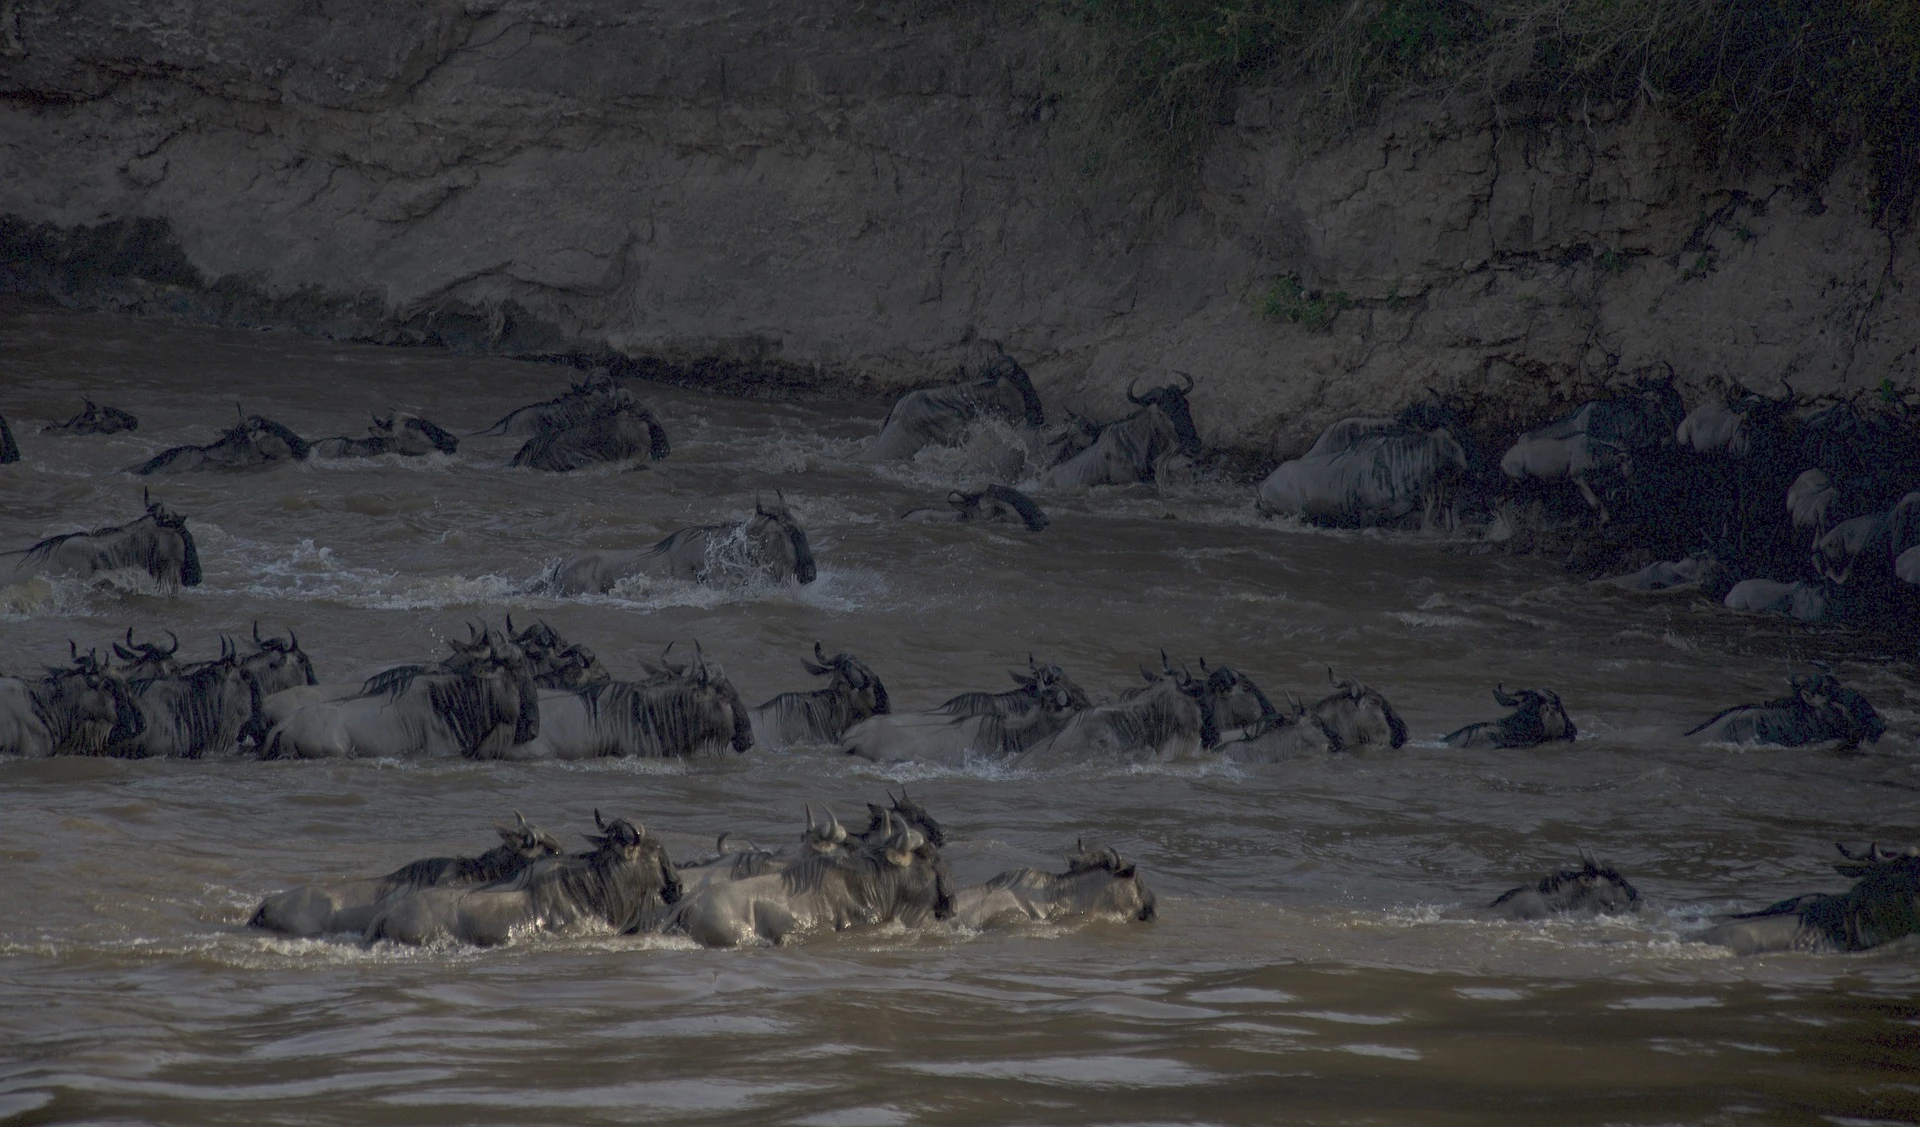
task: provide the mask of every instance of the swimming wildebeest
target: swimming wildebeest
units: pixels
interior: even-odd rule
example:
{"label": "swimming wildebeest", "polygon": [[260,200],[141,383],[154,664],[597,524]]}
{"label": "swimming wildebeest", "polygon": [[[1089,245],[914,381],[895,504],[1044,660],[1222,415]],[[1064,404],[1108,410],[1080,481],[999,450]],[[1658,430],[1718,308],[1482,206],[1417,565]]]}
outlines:
{"label": "swimming wildebeest", "polygon": [[601,399],[599,411],[580,421],[535,433],[514,456],[509,465],[555,472],[566,472],[602,463],[638,463],[667,458],[671,449],[665,430],[653,412],[628,390],[617,389]]}
{"label": "swimming wildebeest", "polygon": [[535,738],[498,751],[502,756],[517,759],[575,759],[605,757],[676,758],[748,751],[755,743],[750,716],[737,691],[717,664],[707,662],[696,647],[695,658],[685,666],[664,668],[644,682],[603,681],[573,689],[540,691],[540,731]]}
{"label": "swimming wildebeest", "polygon": [[1029,868],[1018,868],[998,874],[982,884],[962,887],[955,892],[952,923],[977,930],[1031,921],[1054,922],[1073,918],[1102,917],[1144,922],[1152,921],[1157,913],[1155,896],[1138,876],[1135,865],[1110,847],[1092,850],[1077,842],[1074,851],[1067,855],[1067,871],[1056,875]]}
{"label": "swimming wildebeest", "polygon": [[680,897],[681,882],[665,848],[640,825],[623,819],[604,820],[597,809],[594,816],[601,835],[586,835],[596,848],[586,853],[544,858],[527,864],[512,875],[483,884],[423,888],[384,904],[364,932],[367,944],[383,940],[418,945],[445,941],[492,947],[537,930],[566,934],[603,929],[625,934],[653,926]]}
{"label": "swimming wildebeest", "polygon": [[1702,554],[1675,561],[1658,561],[1631,573],[1594,580],[1595,585],[1611,586],[1627,591],[1646,593],[1696,589],[1709,593],[1719,593],[1728,576],[1727,566],[1714,556]]}
{"label": "swimming wildebeest", "polygon": [[1281,464],[1259,486],[1257,508],[1265,515],[1298,515],[1317,523],[1349,527],[1363,527],[1391,523],[1437,510],[1448,490],[1467,473],[1465,450],[1445,426],[1425,426],[1426,421],[1411,410],[1399,418],[1349,418],[1327,428],[1303,457]]}
{"label": "swimming wildebeest", "polygon": [[213,443],[205,446],[183,446],[171,448],[130,469],[136,475],[198,471],[240,471],[308,458],[310,445],[285,426],[258,415],[245,416]]}
{"label": "swimming wildebeest", "polygon": [[502,844],[473,857],[434,857],[413,861],[381,877],[350,879],[302,886],[266,897],[249,920],[248,926],[303,937],[346,932],[361,936],[383,906],[422,888],[484,884],[513,875],[534,861],[564,852],[558,841],[515,811],[516,824],[495,823]]}
{"label": "swimming wildebeest", "polygon": [[1443,740],[1447,745],[1459,748],[1531,748],[1552,740],[1575,741],[1578,735],[1577,727],[1566,712],[1557,693],[1549,689],[1520,689],[1511,695],[1506,692],[1502,683],[1494,691],[1495,702],[1516,710],[1500,720],[1470,724],[1447,735]]}
{"label": "swimming wildebeest", "polygon": [[1008,672],[1019,687],[1006,693],[971,692],[960,694],[929,712],[875,716],[853,726],[842,736],[843,751],[879,762],[918,761],[959,767],[974,759],[1001,760],[1020,754],[1035,744],[1057,733],[1073,715],[1091,705],[1089,698],[1056,664],[1037,664],[1029,654],[1029,673]]}
{"label": "swimming wildebeest", "polygon": [[955,446],[964,439],[969,428],[980,419],[998,419],[1035,428],[1045,426],[1042,405],[1028,375],[1012,357],[1002,354],[982,369],[978,380],[908,392],[895,402],[873,444],[862,455],[863,461],[909,460],[927,446]]}
{"label": "swimming wildebeest", "polygon": [[1789,950],[1813,952],[1858,952],[1920,931],[1920,849],[1910,848],[1902,853],[1883,850],[1876,843],[1860,854],[1837,845],[1844,860],[1834,865],[1839,874],[1858,879],[1844,894],[1804,894],[1753,913],[1733,916],[1702,934],[1701,940],[1726,946],[1741,954]]}
{"label": "swimming wildebeest", "polygon": [[1048,768],[1093,762],[1176,759],[1214,748],[1221,734],[1216,721],[1217,706],[1206,691],[1206,682],[1181,674],[1161,679],[1118,703],[1099,705],[1073,715],[1057,733],[1032,746],[1014,762],[1019,768]]}
{"label": "swimming wildebeest", "polygon": [[853,725],[870,717],[890,713],[890,704],[884,685],[871,669],[848,652],[826,657],[820,643],[816,642],[813,662],[802,661],[808,674],[832,678],[826,687],[808,692],[787,692],[776,696],[750,711],[754,743],[765,750],[783,750],[796,745],[833,744]]}
{"label": "swimming wildebeest", "polygon": [[582,380],[571,384],[568,391],[553,399],[517,408],[491,426],[474,434],[519,437],[528,437],[550,430],[561,430],[585,420],[603,411],[619,387],[606,369],[595,369]]}
{"label": "swimming wildebeest", "polygon": [[1580,866],[1565,868],[1549,874],[1536,883],[1511,889],[1497,897],[1488,908],[1493,914],[1516,920],[1536,920],[1555,915],[1585,914],[1614,915],[1638,911],[1641,905],[1640,893],[1611,865],[1601,865],[1591,857],[1583,856]]}
{"label": "swimming wildebeest", "polygon": [[782,944],[818,930],[833,930],[898,921],[910,927],[951,917],[953,902],[945,863],[928,837],[886,811],[879,840],[829,852],[818,852],[773,870],[735,880],[715,881],[688,893],[667,921],[666,930],[685,933],[701,945],[727,947],[756,942]]}
{"label": "swimming wildebeest", "polygon": [[144,495],[145,515],[130,524],[50,537],[28,548],[0,554],[0,585],[16,583],[38,576],[75,576],[83,578],[104,573],[139,571],[166,588],[198,586],[203,578],[196,545],[184,519]]}
{"label": "swimming wildebeest", "polygon": [[101,407],[87,397],[83,409],[65,422],[50,424],[42,428],[41,433],[46,434],[77,435],[107,435],[135,430],[138,426],[138,419],[129,413],[114,407]]}
{"label": "swimming wildebeest", "polygon": [[1721,602],[1729,609],[1743,612],[1784,614],[1805,622],[1821,622],[1828,618],[1834,607],[1834,589],[1831,584],[1802,581],[1787,582],[1758,578],[1741,580],[1729,589]]}
{"label": "swimming wildebeest", "polygon": [[1183,379],[1184,387],[1168,384],[1138,395],[1130,382],[1126,395],[1129,402],[1141,408],[1132,414],[1101,426],[1093,443],[1048,469],[1041,479],[1042,489],[1075,488],[1160,481],[1176,459],[1192,460],[1199,458],[1203,450],[1187,397],[1196,384],[1190,375],[1175,373]]}
{"label": "swimming wildebeest", "polygon": [[450,455],[457,452],[459,442],[455,436],[428,420],[408,412],[394,411],[385,419],[373,414],[366,438],[335,437],[318,440],[311,444],[311,455],[320,458],[356,458],[395,454],[407,457],[422,456],[437,452]]}
{"label": "swimming wildebeest", "polygon": [[[223,638],[219,658],[184,666],[175,672],[128,682],[127,690],[140,715],[137,728],[108,743],[105,754],[133,758],[198,758],[232,749],[248,733],[260,701],[260,690],[230,640]],[[260,655],[272,659],[285,656],[276,652]]]}
{"label": "swimming wildebeest", "polygon": [[1408,738],[1408,729],[1383,694],[1356,680],[1338,680],[1329,666],[1328,674],[1334,690],[1309,708],[1290,698],[1288,711],[1266,717],[1234,738],[1223,740],[1217,748],[1223,755],[1241,762],[1270,763],[1308,752],[1335,752],[1370,746],[1401,747]]}
{"label": "swimming wildebeest", "polygon": [[96,755],[139,721],[122,679],[103,667],[94,654],[80,655],[70,643],[73,661],[69,667],[49,668],[41,678],[0,677],[0,754],[40,758],[58,755]]}
{"label": "swimming wildebeest", "polygon": [[448,643],[463,660],[461,672],[405,666],[371,679],[356,697],[305,704],[275,726],[265,740],[264,751],[269,758],[382,757],[489,757],[533,739],[541,730],[539,694],[520,648],[487,630],[473,644]]}
{"label": "swimming wildebeest", "polygon": [[991,484],[973,492],[954,490],[948,494],[948,508],[919,508],[904,513],[901,519],[923,523],[1021,523],[1030,531],[1044,530],[1050,522],[1045,513],[1025,494],[1006,486]]}
{"label": "swimming wildebeest", "polygon": [[16,462],[20,460],[20,452],[11,430],[4,416],[0,416],[0,465]]}
{"label": "swimming wildebeest", "polygon": [[567,560],[535,584],[560,595],[607,593],[622,581],[638,577],[685,580],[713,584],[743,583],[755,578],[781,582],[792,579],[803,585],[814,581],[818,571],[806,536],[780,495],[771,506],[756,498],[754,515],[740,523],[699,526],[676,531],[648,548],[585,553]]}
{"label": "swimming wildebeest", "polygon": [[1795,676],[1788,679],[1794,695],[1762,703],[1729,707],[1685,734],[1702,742],[1774,745],[1792,747],[1837,740],[1847,749],[1857,748],[1862,741],[1877,742],[1887,726],[1863,695],[1841,683],[1833,674],[1824,672],[1811,676]]}

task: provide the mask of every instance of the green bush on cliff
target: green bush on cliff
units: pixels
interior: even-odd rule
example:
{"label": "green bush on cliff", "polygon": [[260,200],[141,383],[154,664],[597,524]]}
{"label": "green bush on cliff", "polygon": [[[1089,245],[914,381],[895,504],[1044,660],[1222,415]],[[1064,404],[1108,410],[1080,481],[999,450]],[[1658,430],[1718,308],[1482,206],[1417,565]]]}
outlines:
{"label": "green bush on cliff", "polygon": [[1511,115],[1582,120],[1603,107],[1652,103],[1691,127],[1708,158],[1737,165],[1787,161],[1811,184],[1821,183],[1846,153],[1863,149],[1870,165],[1881,220],[1902,226],[1910,220],[1920,162],[1920,0],[1051,0],[1054,12],[1086,30],[1074,93],[1092,122],[1120,127],[1156,174],[1177,182],[1191,177],[1218,124],[1231,114],[1236,88],[1254,79],[1298,82],[1313,94],[1308,118],[1333,127],[1361,120],[1388,98],[1403,93],[1465,94],[1491,98]]}

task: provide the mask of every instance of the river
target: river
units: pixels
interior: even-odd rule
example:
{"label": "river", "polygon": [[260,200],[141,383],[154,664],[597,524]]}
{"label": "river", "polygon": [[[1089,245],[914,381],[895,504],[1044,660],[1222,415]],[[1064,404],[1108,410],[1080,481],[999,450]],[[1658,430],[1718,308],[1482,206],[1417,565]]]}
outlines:
{"label": "river", "polygon": [[[1631,596],[1589,586],[1544,559],[1472,554],[1433,537],[1312,531],[1261,520],[1245,483],[1043,496],[1051,529],[903,524],[897,515],[978,479],[977,453],[947,451],[884,470],[851,461],[885,416],[883,402],[757,402],[640,385],[672,436],[673,456],[645,472],[550,475],[504,468],[515,439],[465,439],[458,455],[140,479],[119,471],[170,444],[210,441],[240,404],[310,437],[360,432],[369,410],[409,407],[462,434],[567,386],[563,367],[115,318],[0,302],[0,404],[27,456],[0,471],[0,548],[137,516],[145,485],[197,531],[206,582],[177,596],[61,582],[0,591],[0,671],[24,672],[123,635],[177,631],[186,656],[213,656],[221,633],[294,629],[325,680],[432,651],[471,622],[545,619],[625,676],[671,639],[720,661],[750,704],[812,681],[799,666],[817,638],[872,665],[902,711],[1007,682],[1029,653],[1058,662],[1097,698],[1133,685],[1158,651],[1236,665],[1270,692],[1314,696],[1332,668],[1384,690],[1415,733],[1407,748],[1246,768],[1207,762],[1025,774],[870,765],[823,749],[710,761],[565,764],[68,760],[0,762],[0,1120],[192,1123],[672,1122],[841,1125],[928,1123],[1912,1123],[1920,1109],[1920,944],[1910,939],[1861,955],[1734,956],[1690,941],[1714,914],[1841,886],[1831,844],[1920,840],[1920,697],[1911,663],[1858,653],[1845,633],[1735,616],[1699,598]],[[416,856],[483,849],[511,809],[577,844],[598,810],[640,820],[684,858],[725,830],[768,844],[798,833],[803,801],[850,816],[903,783],[951,830],[946,855],[962,883],[1020,864],[1052,868],[1080,837],[1132,857],[1159,898],[1159,919],[973,933],[880,929],[775,949],[707,951],[661,937],[539,937],[494,950],[404,950],[270,937],[243,927],[262,894],[316,878],[382,872]],[[570,601],[517,593],[547,560],[586,547],[638,547],[680,526],[740,517],[778,488],[810,534],[820,576],[811,586],[718,591],[673,583]],[[1789,667],[1824,658],[1877,705],[1893,731],[1864,753],[1695,746],[1678,734],[1726,705],[1781,695]],[[1637,918],[1509,924],[1475,915],[1495,894],[1576,859],[1583,848],[1620,866],[1648,902]],[[1504,712],[1489,697],[1496,681],[1556,688],[1583,731],[1578,743],[1531,751],[1450,751],[1441,733]],[[77,411],[83,393],[140,416],[131,435],[43,440],[38,426]]]}

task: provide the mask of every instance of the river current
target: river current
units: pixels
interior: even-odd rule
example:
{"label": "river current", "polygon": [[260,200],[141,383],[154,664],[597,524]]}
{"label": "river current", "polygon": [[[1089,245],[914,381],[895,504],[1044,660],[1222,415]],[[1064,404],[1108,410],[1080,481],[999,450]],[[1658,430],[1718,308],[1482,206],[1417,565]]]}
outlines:
{"label": "river current", "polygon": [[[821,749],[708,761],[563,764],[54,760],[0,765],[0,1120],[213,1123],[669,1122],[838,1125],[929,1123],[1910,1123],[1920,1116],[1920,941],[1857,955],[1734,956],[1690,941],[1714,914],[1842,886],[1831,843],[1920,841],[1920,696],[1911,662],[1861,652],[1847,634],[1737,616],[1695,596],[1638,597],[1590,586],[1546,560],[1469,552],[1436,537],[1315,531],[1260,519],[1246,483],[1042,495],[1050,530],[901,523],[899,513],[979,481],[993,438],[884,469],[851,460],[885,417],[884,402],[766,403],[637,385],[670,432],[673,456],[644,472],[553,475],[505,468],[517,439],[464,439],[459,454],[139,479],[121,471],[168,445],[210,441],[242,405],[312,438],[362,432],[369,410],[411,409],[462,435],[567,386],[566,368],[137,321],[0,303],[0,404],[27,457],[0,471],[0,549],[138,516],[143,484],[191,522],[207,578],[182,594],[42,582],[0,591],[0,671],[27,672],[123,635],[177,631],[186,657],[214,656],[220,634],[295,630],[324,680],[433,651],[472,622],[544,619],[627,677],[671,639],[718,659],[749,703],[814,684],[800,666],[816,639],[866,660],[904,711],[974,688],[1002,689],[1029,654],[1058,662],[1097,699],[1133,686],[1158,653],[1234,664],[1275,697],[1323,692],[1328,665],[1384,691],[1414,732],[1406,748],[1244,768],[1211,762],[1032,774],[872,765]],[[957,882],[1025,864],[1055,870],[1076,839],[1118,847],[1159,896],[1159,919],[971,933],[880,929],[771,949],[712,951],[657,937],[534,937],[497,950],[403,949],[268,937],[243,926],[262,894],[312,879],[382,872],[417,856],[478,851],[514,808],[577,846],[596,809],[642,821],[680,858],[706,852],[720,830],[772,844],[797,835],[806,801],[849,818],[902,783],[945,824]],[[639,547],[680,526],[739,518],[777,488],[810,534],[820,573],[811,586],[717,590],[666,582],[570,601],[519,593],[550,559],[585,548]],[[1697,746],[1679,734],[1726,705],[1782,695],[1788,670],[1826,659],[1880,709],[1892,731],[1864,753]],[[1583,849],[1618,865],[1648,901],[1637,918],[1509,923],[1474,914],[1498,893],[1575,860]],[[1489,696],[1496,682],[1557,689],[1583,732],[1579,742],[1530,751],[1451,751],[1442,733],[1504,712]],[[102,438],[41,438],[38,427],[79,410],[83,393],[138,415],[137,432]]]}

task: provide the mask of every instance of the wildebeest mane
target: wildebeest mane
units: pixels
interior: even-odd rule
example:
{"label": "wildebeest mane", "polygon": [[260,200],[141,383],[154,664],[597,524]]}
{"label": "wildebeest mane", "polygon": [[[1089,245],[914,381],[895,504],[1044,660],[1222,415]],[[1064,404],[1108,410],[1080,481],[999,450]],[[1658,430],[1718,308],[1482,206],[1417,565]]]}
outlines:
{"label": "wildebeest mane", "polygon": [[[157,580],[189,587],[200,585],[202,574],[196,545],[184,521],[152,506],[146,515],[124,526],[109,526],[48,537],[27,548],[0,554],[21,556],[20,565],[45,563],[61,545],[76,540],[89,540],[96,571],[138,568]],[[183,556],[178,577],[161,574],[167,562],[161,548],[161,531],[174,531],[182,538]]]}
{"label": "wildebeest mane", "polygon": [[712,740],[733,737],[731,713],[727,730],[713,730],[704,711],[695,705],[699,688],[675,680],[656,684],[640,684],[629,682],[604,682],[583,687],[575,693],[586,703],[590,722],[619,729],[615,734],[622,745],[647,748],[650,755],[664,757],[690,753]]}
{"label": "wildebeest mane", "polygon": [[[205,663],[169,676],[155,677],[132,682],[129,689],[136,699],[163,685],[179,685],[179,692],[171,698],[172,705],[166,718],[192,757],[199,757],[219,743],[238,735],[222,731],[222,699],[218,691],[235,670],[230,658]],[[241,678],[249,693],[248,717],[257,712],[259,705],[257,687],[250,678]]]}
{"label": "wildebeest mane", "polygon": [[537,918],[594,916],[621,933],[637,930],[645,921],[649,908],[674,904],[679,899],[680,887],[669,860],[656,844],[637,864],[626,864],[611,845],[584,854],[559,859],[547,866],[529,867],[514,879],[529,891]]}
{"label": "wildebeest mane", "polygon": [[486,685],[477,677],[466,674],[455,674],[430,681],[426,687],[428,702],[434,713],[451,731],[464,754],[471,755],[481,744],[496,726]]}

